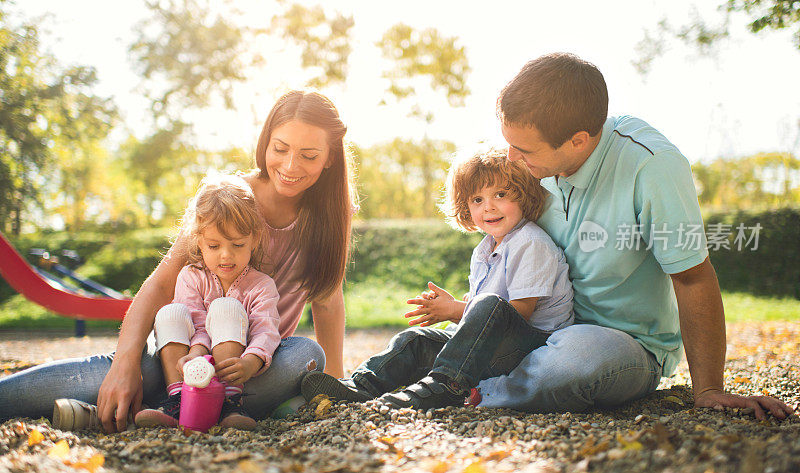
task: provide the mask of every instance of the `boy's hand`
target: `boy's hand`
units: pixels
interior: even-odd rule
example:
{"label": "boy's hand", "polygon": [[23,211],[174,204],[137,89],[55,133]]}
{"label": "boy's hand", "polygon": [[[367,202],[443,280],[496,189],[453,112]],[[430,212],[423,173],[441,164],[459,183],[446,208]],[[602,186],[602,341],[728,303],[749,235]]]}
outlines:
{"label": "boy's hand", "polygon": [[463,303],[458,302],[450,293],[429,281],[428,286],[430,290],[422,293],[415,298],[407,300],[407,303],[417,305],[417,309],[404,314],[404,318],[417,317],[416,319],[409,321],[409,325],[419,325],[423,327],[444,321],[459,321],[463,312]]}
{"label": "boy's hand", "polygon": [[264,363],[258,356],[248,354],[241,358],[237,357],[229,358],[220,362],[215,365],[216,370],[216,374],[219,380],[235,386],[244,384],[248,380],[261,368]]}

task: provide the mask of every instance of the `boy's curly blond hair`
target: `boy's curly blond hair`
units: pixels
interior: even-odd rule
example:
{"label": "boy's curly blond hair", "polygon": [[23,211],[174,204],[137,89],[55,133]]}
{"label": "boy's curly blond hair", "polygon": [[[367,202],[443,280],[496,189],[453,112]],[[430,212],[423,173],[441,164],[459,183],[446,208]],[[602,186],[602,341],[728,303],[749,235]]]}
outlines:
{"label": "boy's curly blond hair", "polygon": [[262,271],[266,262],[265,225],[258,208],[253,191],[241,177],[233,175],[208,175],[202,181],[196,195],[191,199],[181,222],[181,234],[188,236],[188,264],[203,266],[203,260],[199,245],[199,238],[205,229],[212,225],[216,225],[219,232],[228,239],[234,232],[243,236],[252,235],[254,244],[250,265],[256,269]]}
{"label": "boy's curly blond hair", "polygon": [[544,209],[546,192],[537,178],[533,177],[522,162],[508,160],[506,150],[493,148],[489,150],[469,155],[465,158],[456,158],[451,165],[446,182],[444,201],[440,207],[448,218],[448,222],[456,228],[469,232],[477,231],[469,210],[468,203],[471,197],[487,186],[499,186],[507,189],[512,200],[519,202],[524,218],[534,222],[540,217]]}

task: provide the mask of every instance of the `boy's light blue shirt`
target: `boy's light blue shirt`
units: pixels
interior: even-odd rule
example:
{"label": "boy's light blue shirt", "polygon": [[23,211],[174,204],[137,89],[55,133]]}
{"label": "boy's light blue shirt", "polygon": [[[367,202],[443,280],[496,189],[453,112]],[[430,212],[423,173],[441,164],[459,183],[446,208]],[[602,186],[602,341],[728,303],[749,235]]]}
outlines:
{"label": "boy's light blue shirt", "polygon": [[569,280],[569,269],[563,252],[543,230],[533,222],[522,219],[502,240],[494,249],[495,241],[491,235],[486,235],[473,251],[470,266],[469,282],[470,286],[469,299],[473,298],[478,294],[495,294],[509,301],[518,299],[538,297],[534,312],[528,322],[534,327],[546,331],[553,331],[572,324],[573,320],[572,303],[572,287]]}
{"label": "boy's light blue shirt", "polygon": [[676,298],[669,275],[687,270],[702,263],[708,255],[702,220],[689,162],[663,135],[640,119],[625,116],[608,118],[604,125],[600,142],[585,163],[572,176],[542,178],[541,183],[550,193],[544,214],[537,222],[565,252],[574,292],[574,310],[577,323],[590,323],[621,330],[631,335],[662,363],[664,376],[671,375],[680,360],[682,342],[680,333]]}

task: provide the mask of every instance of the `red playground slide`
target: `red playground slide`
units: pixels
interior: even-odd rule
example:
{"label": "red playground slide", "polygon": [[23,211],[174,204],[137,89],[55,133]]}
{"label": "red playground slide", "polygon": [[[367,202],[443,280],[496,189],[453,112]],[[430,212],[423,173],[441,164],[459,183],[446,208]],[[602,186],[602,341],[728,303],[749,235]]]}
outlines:
{"label": "red playground slide", "polygon": [[80,319],[95,319],[122,320],[131,302],[131,299],[117,299],[105,297],[85,296],[54,287],[33,268],[26,261],[14,248],[1,232],[0,235],[0,275],[8,282],[10,286],[23,295],[27,299],[60,315]]}

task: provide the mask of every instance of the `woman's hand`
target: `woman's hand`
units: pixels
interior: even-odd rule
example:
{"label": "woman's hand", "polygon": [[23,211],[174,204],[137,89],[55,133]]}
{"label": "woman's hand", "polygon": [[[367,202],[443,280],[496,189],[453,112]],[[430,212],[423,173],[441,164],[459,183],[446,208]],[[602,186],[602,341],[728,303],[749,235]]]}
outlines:
{"label": "woman's hand", "polygon": [[418,325],[425,327],[443,321],[451,321],[456,322],[460,320],[466,304],[456,300],[450,293],[429,281],[428,286],[430,290],[422,293],[415,298],[407,300],[407,303],[417,305],[417,309],[408,312],[404,314],[404,318],[418,317],[409,321],[409,325]]}
{"label": "woman's hand", "polygon": [[98,393],[97,412],[104,431],[108,434],[125,430],[129,414],[134,415],[140,410],[143,396],[143,384],[140,366],[138,362],[125,362],[115,358],[107,374],[102,383]]}
{"label": "woman's hand", "polygon": [[215,366],[217,378],[221,381],[236,386],[243,384],[251,378],[264,364],[263,360],[256,355],[248,354],[241,357],[232,357],[217,363]]}

